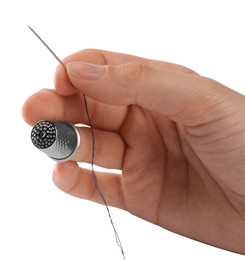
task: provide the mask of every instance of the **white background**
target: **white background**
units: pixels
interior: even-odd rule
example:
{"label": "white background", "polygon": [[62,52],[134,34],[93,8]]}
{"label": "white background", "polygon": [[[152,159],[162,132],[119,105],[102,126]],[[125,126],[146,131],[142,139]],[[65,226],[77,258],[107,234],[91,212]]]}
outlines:
{"label": "white background", "polygon": [[[21,259],[30,260],[49,259],[68,260],[122,259],[114,240],[114,236],[104,207],[96,204],[71,197],[59,191],[52,183],[51,176],[54,163],[34,148],[30,141],[30,127],[23,122],[21,115],[21,107],[27,97],[41,88],[53,86],[53,76],[57,63],[47,51],[28,29],[27,25],[32,26],[47,42],[61,58],[81,49],[88,48],[96,48],[128,53],[149,58],[169,61],[181,64],[191,68],[203,75],[213,78],[244,94],[245,90],[244,64],[245,56],[245,26],[244,1],[232,0],[178,1],[174,0],[168,1],[107,0],[31,1],[3,0],[0,4],[0,113],[0,157],[0,259],[7,260]],[[243,259],[244,257],[190,240],[169,232],[117,209],[111,209],[113,217],[125,249],[127,260],[144,259]]]}

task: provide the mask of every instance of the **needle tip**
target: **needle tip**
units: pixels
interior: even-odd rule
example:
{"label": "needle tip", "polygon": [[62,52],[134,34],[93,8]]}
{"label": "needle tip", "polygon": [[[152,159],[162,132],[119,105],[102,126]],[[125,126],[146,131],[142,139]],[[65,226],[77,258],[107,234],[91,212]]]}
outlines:
{"label": "needle tip", "polygon": [[29,29],[33,32],[33,34],[37,35],[36,36],[43,44],[55,58],[64,68],[66,71],[66,67],[65,65],[58,57],[51,49],[43,40],[34,30],[35,29],[33,29],[28,25],[27,25]]}

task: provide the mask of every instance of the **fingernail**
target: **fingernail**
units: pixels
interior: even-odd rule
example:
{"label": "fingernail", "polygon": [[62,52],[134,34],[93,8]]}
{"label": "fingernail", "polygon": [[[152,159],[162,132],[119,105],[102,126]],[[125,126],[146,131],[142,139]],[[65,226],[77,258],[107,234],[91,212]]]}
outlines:
{"label": "fingernail", "polygon": [[96,65],[88,63],[78,62],[71,62],[66,65],[67,71],[74,76],[80,78],[78,79],[87,80],[97,80],[99,79],[105,74],[106,70],[105,66],[101,65]]}

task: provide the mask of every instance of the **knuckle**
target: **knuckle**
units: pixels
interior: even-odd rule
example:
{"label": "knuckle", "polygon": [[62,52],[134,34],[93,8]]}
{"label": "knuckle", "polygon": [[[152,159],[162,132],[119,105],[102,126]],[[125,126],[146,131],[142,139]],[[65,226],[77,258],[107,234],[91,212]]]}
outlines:
{"label": "knuckle", "polygon": [[139,89],[143,86],[141,85],[146,85],[150,83],[153,79],[154,75],[156,71],[153,67],[147,66],[147,65],[135,62],[129,62],[131,63],[122,64],[118,66],[114,67],[116,68],[116,74],[117,80],[120,86],[122,87],[121,90],[124,95],[127,99],[129,104],[136,104],[138,103],[139,95]]}
{"label": "knuckle", "polygon": [[140,78],[142,76],[143,70],[143,65],[139,63],[132,62],[130,63],[125,64],[125,66],[123,66],[123,72],[125,77],[128,78]]}
{"label": "knuckle", "polygon": [[135,62],[131,62],[120,66],[119,73],[119,75],[122,81],[126,84],[136,80],[143,80],[151,78],[153,75],[153,69],[150,67],[140,63]]}

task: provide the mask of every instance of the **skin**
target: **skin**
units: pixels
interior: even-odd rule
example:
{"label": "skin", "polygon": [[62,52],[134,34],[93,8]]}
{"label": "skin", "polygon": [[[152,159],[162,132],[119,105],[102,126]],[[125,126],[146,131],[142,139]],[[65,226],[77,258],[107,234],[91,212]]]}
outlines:
{"label": "skin", "polygon": [[[245,100],[244,96],[211,79],[203,77],[189,69],[175,64],[145,59],[124,54],[95,50],[83,50],[64,59],[67,70],[58,65],[55,77],[55,89],[43,89],[29,98],[23,106],[23,116],[26,122],[31,125],[42,119],[59,120],[66,120],[73,123],[88,124],[83,99],[83,93],[87,96],[89,110],[95,133],[95,163],[100,166],[113,169],[120,169],[123,174],[103,173],[96,173],[100,187],[107,200],[109,205],[120,208],[157,225],[190,238],[245,255]],[[53,180],[57,187],[70,195],[100,203],[102,202],[95,189],[91,171],[79,167],[77,162],[91,162],[91,133],[89,128],[79,127],[82,143],[73,161],[57,164],[53,174]]]}

